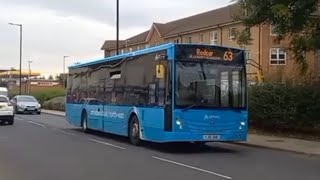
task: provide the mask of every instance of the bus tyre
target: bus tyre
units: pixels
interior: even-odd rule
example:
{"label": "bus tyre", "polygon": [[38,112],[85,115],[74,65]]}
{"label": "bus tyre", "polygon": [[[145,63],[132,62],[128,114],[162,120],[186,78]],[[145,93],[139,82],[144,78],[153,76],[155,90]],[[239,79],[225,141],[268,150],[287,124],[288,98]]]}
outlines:
{"label": "bus tyre", "polygon": [[194,142],[194,144],[200,147],[202,147],[206,146],[206,142],[196,141],[198,142]]}
{"label": "bus tyre", "polygon": [[83,132],[88,133],[87,121],[87,117],[88,117],[86,112],[84,111],[82,114],[82,122],[81,120],[82,126],[81,124]]}
{"label": "bus tyre", "polygon": [[140,130],[138,118],[135,116],[133,116],[130,121],[129,128],[129,137],[131,144],[136,145],[134,146],[139,146],[141,144],[140,135]]}

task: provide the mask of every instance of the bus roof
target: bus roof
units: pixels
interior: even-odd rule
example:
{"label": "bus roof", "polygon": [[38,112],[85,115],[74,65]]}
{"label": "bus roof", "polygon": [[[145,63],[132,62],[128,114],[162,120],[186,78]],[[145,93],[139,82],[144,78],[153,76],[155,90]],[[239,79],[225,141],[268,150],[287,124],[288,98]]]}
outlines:
{"label": "bus roof", "polygon": [[[117,55],[101,59],[89,61],[82,64],[78,64],[71,66],[69,66],[69,69],[74,69],[78,68],[85,67],[92,65],[108,62],[118,60],[125,58],[141,55],[155,52],[168,49],[176,45],[186,45],[190,46],[195,45],[216,46],[218,45],[197,44],[181,44],[183,43],[177,44],[172,43],[169,43],[165,44],[157,46],[144,49],[127,53],[119,55]],[[217,46],[220,47],[232,49],[243,50],[243,49],[236,48],[223,46]]]}

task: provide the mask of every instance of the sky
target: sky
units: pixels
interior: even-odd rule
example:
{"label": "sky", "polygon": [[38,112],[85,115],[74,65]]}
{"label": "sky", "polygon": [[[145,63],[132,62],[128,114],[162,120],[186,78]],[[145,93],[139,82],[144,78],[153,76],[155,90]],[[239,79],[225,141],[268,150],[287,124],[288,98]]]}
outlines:
{"label": "sky", "polygon": [[[51,74],[55,74],[63,72],[63,56],[69,56],[66,60],[66,67],[75,63],[103,58],[103,51],[100,49],[104,41],[116,38],[116,0],[0,0],[0,68],[19,67],[19,27],[8,25],[9,22],[14,23],[23,24],[23,69],[28,69],[28,61],[32,61],[31,66],[32,70],[46,75]],[[124,0],[120,0],[120,39],[125,39],[149,29],[153,22],[163,23],[211,10],[228,5],[231,0]]]}

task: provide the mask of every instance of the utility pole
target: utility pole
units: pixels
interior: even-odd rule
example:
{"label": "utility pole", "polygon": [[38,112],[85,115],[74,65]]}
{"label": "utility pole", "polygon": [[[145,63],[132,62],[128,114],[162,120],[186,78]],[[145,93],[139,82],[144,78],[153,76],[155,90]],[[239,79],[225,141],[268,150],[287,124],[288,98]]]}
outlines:
{"label": "utility pole", "polygon": [[22,93],[22,24],[9,23],[9,25],[17,26],[20,27],[20,68],[19,72],[20,70],[19,83],[19,95],[23,94]]}
{"label": "utility pole", "polygon": [[31,65],[32,61],[30,60],[28,61],[29,69],[28,82],[28,94],[32,93],[31,92]]}
{"label": "utility pole", "polygon": [[65,86],[65,81],[66,75],[65,70],[66,58],[70,56],[63,56],[63,73],[62,77],[59,78],[62,78],[63,84],[62,82],[64,88]]}
{"label": "utility pole", "polygon": [[130,42],[130,40],[126,40],[126,52],[128,52],[128,42]]}
{"label": "utility pole", "polygon": [[117,35],[116,40],[116,47],[117,45],[116,52],[118,56],[119,54],[119,0],[117,0],[116,13],[117,14],[116,17],[117,18],[116,22],[117,30],[116,30],[117,32],[116,35],[117,33],[116,37]]}

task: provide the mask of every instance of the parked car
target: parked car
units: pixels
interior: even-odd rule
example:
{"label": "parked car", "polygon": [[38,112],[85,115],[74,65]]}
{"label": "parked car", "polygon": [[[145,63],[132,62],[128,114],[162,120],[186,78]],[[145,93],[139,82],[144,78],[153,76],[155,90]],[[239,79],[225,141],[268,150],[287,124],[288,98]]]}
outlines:
{"label": "parked car", "polygon": [[25,113],[34,113],[41,114],[41,106],[35,97],[27,95],[19,95],[12,98],[11,103],[13,104],[14,108],[16,114]]}
{"label": "parked car", "polygon": [[14,110],[13,105],[12,105],[7,97],[3,95],[0,95],[0,122],[6,122],[10,125],[13,125],[14,123]]}
{"label": "parked car", "polygon": [[0,87],[0,95],[2,95],[8,97],[8,89],[5,87]]}

